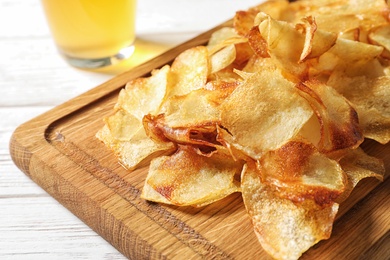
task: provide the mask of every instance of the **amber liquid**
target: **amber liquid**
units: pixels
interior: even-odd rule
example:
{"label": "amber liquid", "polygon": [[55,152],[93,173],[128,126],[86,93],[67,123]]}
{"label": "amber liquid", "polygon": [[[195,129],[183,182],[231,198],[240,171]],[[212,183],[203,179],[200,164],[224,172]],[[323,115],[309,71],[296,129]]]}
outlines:
{"label": "amber liquid", "polygon": [[120,50],[133,44],[135,37],[135,20],[136,0],[41,0],[49,25],[53,37],[60,52],[66,56],[78,58],[91,59],[96,59],[116,55]]}

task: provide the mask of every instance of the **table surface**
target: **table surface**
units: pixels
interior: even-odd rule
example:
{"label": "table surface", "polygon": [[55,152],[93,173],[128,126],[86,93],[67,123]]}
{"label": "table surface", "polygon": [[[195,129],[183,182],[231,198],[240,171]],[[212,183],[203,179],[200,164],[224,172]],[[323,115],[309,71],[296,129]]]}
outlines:
{"label": "table surface", "polygon": [[257,4],[262,0],[241,0],[237,1],[225,0],[188,0],[184,1],[170,0],[161,1],[155,0],[139,0],[137,14],[137,31],[136,52],[130,61],[114,68],[95,72],[79,70],[68,65],[58,54],[49,32],[39,0],[0,0],[0,210],[0,259],[124,259],[123,255],[66,209],[32,181],[14,165],[9,153],[9,141],[13,132],[17,126],[42,113],[108,80],[117,74],[153,57],[232,17],[236,10],[244,9]]}

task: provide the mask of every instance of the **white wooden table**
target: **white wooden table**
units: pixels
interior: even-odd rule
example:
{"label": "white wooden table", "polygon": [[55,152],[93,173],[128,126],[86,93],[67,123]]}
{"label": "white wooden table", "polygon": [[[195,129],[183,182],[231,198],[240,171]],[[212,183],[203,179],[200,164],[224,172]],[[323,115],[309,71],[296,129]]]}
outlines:
{"label": "white wooden table", "polygon": [[[66,64],[58,54],[49,33],[39,0],[0,0],[0,259],[123,259],[124,256],[61,205],[27,177],[13,164],[9,152],[9,141],[15,128],[26,121],[102,83],[127,68],[123,66],[111,72],[91,72],[75,69]],[[236,10],[249,8],[262,0],[163,0],[139,0],[137,22],[138,46],[136,60],[126,65],[132,66],[188,39],[232,17]]]}

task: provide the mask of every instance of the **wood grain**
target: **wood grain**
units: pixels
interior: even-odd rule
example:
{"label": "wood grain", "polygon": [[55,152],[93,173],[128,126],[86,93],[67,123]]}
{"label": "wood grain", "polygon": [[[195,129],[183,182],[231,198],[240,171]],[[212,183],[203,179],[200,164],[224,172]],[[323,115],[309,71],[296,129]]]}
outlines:
{"label": "wood grain", "polygon": [[[124,73],[83,94],[78,96],[18,127],[12,136],[10,145],[11,155],[16,165],[34,181],[126,256],[132,259],[264,259],[268,257],[262,249],[254,234],[239,194],[235,194],[217,203],[201,208],[167,206],[143,201],[139,196],[146,174],[146,168],[139,169],[130,174],[117,163],[116,159],[94,136],[103,123],[101,119],[111,113],[119,90],[131,79],[150,74],[151,70],[169,63],[181,52],[187,48],[205,43],[213,29],[130,71]],[[307,252],[302,259],[347,259],[367,256],[385,259],[389,242],[388,236],[390,227],[389,206],[389,177],[383,183],[373,180],[364,180],[342,206],[331,238],[318,244]],[[380,157],[386,162],[387,176],[390,169],[390,145],[385,146],[372,142],[367,142],[364,149],[371,154]],[[228,22],[220,26],[231,24]]]}

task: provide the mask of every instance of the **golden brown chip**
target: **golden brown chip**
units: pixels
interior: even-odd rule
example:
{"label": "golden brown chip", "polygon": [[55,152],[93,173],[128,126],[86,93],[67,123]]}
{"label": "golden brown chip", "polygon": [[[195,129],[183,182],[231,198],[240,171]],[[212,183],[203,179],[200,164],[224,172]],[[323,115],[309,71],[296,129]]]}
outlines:
{"label": "golden brown chip", "polygon": [[258,159],[267,151],[276,149],[286,143],[297,134],[302,127],[311,116],[313,112],[306,100],[299,96],[298,91],[294,86],[294,83],[288,81],[276,70],[272,71],[264,70],[253,74],[234,90],[232,93],[221,106],[221,124],[231,135],[231,140],[225,140],[230,144],[253,158]]}
{"label": "golden brown chip", "polygon": [[227,67],[235,61],[236,57],[236,49],[234,45],[235,44],[231,44],[213,54],[210,58],[210,67],[211,65],[210,73],[215,73]]}
{"label": "golden brown chip", "polygon": [[326,71],[330,73],[333,71],[342,71],[346,75],[351,77],[355,76],[366,75],[370,73],[375,76],[379,75],[377,71],[372,69],[374,64],[383,51],[383,47],[355,41],[346,39],[338,38],[335,44],[325,53],[319,57],[318,64],[315,64],[314,68],[319,71]]}
{"label": "golden brown chip", "polygon": [[353,105],[358,113],[361,126],[365,137],[373,139],[383,144],[390,142],[390,111],[389,107],[390,101],[390,76],[384,76],[371,79],[363,76],[351,78],[349,77],[339,75],[335,75],[329,79],[329,84],[333,86],[336,90],[348,99]]}
{"label": "golden brown chip", "polygon": [[211,55],[229,45],[247,41],[245,37],[240,37],[234,29],[230,27],[224,27],[212,33],[208,42],[207,46],[209,55]]}
{"label": "golden brown chip", "polygon": [[120,109],[111,116],[105,119],[105,122],[113,138],[119,141],[128,141],[142,128],[142,124],[140,120],[134,116],[121,109]]}
{"label": "golden brown chip", "polygon": [[273,187],[276,190],[275,193],[282,197],[296,202],[300,202],[309,199],[322,206],[332,204],[338,196],[344,192],[346,183],[346,178],[345,174],[337,162],[318,152],[316,148],[311,144],[299,140],[288,142],[276,150],[270,151],[261,158],[258,162],[258,166],[260,170],[262,182]]}
{"label": "golden brown chip", "polygon": [[379,0],[366,1],[364,0],[356,0],[352,3],[348,0],[317,0],[315,1],[305,0],[295,1],[289,5],[284,12],[284,19],[294,23],[307,16],[315,16],[318,25],[321,30],[325,30],[331,32],[343,32],[355,28],[361,28],[361,30],[366,31],[383,23],[387,23],[387,19],[386,15],[388,7],[386,5],[385,1]]}
{"label": "golden brown chip", "polygon": [[315,111],[319,121],[321,129],[320,131],[321,135],[320,141],[317,145],[320,152],[325,153],[336,158],[346,149],[353,148],[357,148],[363,141],[363,135],[360,127],[357,113],[353,107],[349,103],[346,99],[331,87],[317,81],[307,81],[307,82],[296,85],[301,90],[300,94],[307,99]]}
{"label": "golden brown chip", "polygon": [[[384,24],[386,25],[379,26],[376,28],[371,29],[368,35],[369,40],[371,43],[379,45],[384,47],[388,53],[390,50],[390,25],[388,24]],[[386,56],[384,57],[388,58],[390,57]]]}
{"label": "golden brown chip", "polygon": [[256,18],[259,22],[259,31],[262,37],[265,41],[267,45],[267,49],[268,53],[275,62],[281,69],[285,70],[299,78],[303,78],[307,71],[307,65],[299,62],[305,41],[305,36],[294,27],[293,25],[283,21],[273,19],[265,13],[259,13]]}
{"label": "golden brown chip", "polygon": [[361,180],[365,178],[374,177],[381,181],[384,179],[385,169],[383,161],[377,158],[368,155],[360,148],[350,150],[340,161],[340,165],[345,172],[348,178],[348,183],[346,189],[342,195],[337,199],[337,202],[340,203],[346,199],[350,194],[354,188]]}
{"label": "golden brown chip", "polygon": [[302,19],[303,24],[297,24],[296,27],[299,30],[301,27],[305,35],[305,40],[302,52],[300,58],[300,63],[308,59],[316,58],[320,56],[331,48],[336,42],[337,38],[337,34],[317,29],[317,25],[313,17],[309,16]]}
{"label": "golden brown chip", "polygon": [[205,156],[214,153],[216,147],[221,146],[217,140],[216,124],[192,126],[193,127],[179,127],[173,128],[166,125],[164,119],[163,114],[156,117],[149,115],[144,118],[143,124],[147,134],[151,139],[157,142],[173,142],[179,144],[183,144],[192,145],[193,147],[198,149],[200,153],[204,154]]}
{"label": "golden brown chip", "polygon": [[255,54],[259,57],[266,58],[270,57],[270,55],[268,52],[267,43],[266,41],[260,33],[259,27],[257,26],[256,26],[251,29],[250,30],[248,34],[248,41],[249,45]]}
{"label": "golden brown chip", "polygon": [[244,168],[241,179],[241,184],[242,194],[245,206],[250,217],[256,234],[263,248],[275,259],[298,259],[302,253],[321,240],[329,238],[330,236],[334,219],[338,210],[338,203],[333,203],[325,207],[318,206],[313,200],[308,199],[301,203],[295,203],[287,199],[279,197],[270,187],[261,181],[260,174],[252,164],[244,166]]}
{"label": "golden brown chip", "polygon": [[168,96],[181,95],[185,95],[191,92],[191,91],[203,88],[207,81],[207,77],[209,73],[209,63],[208,52],[207,47],[203,46],[199,46],[187,50],[180,54],[174,61],[171,67],[169,79],[169,87]]}
{"label": "golden brown chip", "polygon": [[144,129],[140,128],[132,137],[130,140],[125,141],[121,141],[114,138],[110,132],[110,131],[106,124],[96,135],[99,140],[100,140],[115,153],[119,161],[126,169],[130,170],[134,170],[135,168],[147,165],[153,158],[161,155],[168,154],[172,153],[176,148],[175,144],[168,142],[156,142],[150,139],[145,133]]}
{"label": "golden brown chip", "polygon": [[201,146],[208,146],[211,148],[201,147],[204,152],[209,149],[220,145],[216,140],[216,128],[219,121],[220,112],[219,107],[223,102],[238,85],[238,83],[226,83],[218,81],[219,82],[209,82],[205,89],[200,89],[183,96],[173,96],[166,101],[160,110],[161,114],[157,116],[147,115],[143,121],[144,127],[148,135],[153,139],[161,141],[171,141],[182,144],[184,143]]}
{"label": "golden brown chip", "polygon": [[154,70],[151,76],[144,78],[140,78],[133,80],[126,84],[126,88],[121,90],[118,99],[117,103],[115,106],[116,109],[122,108],[123,109],[141,121],[144,115],[151,113],[153,114],[157,112],[167,92],[168,78],[170,71],[170,67],[167,65],[159,70]]}
{"label": "golden brown chip", "polygon": [[[240,185],[236,180],[241,171],[242,165],[229,159],[228,155],[221,151],[214,154],[210,157],[207,157],[197,154],[195,150],[189,146],[180,146],[176,153],[170,156],[164,156],[154,159],[151,163],[147,183],[156,191],[168,200],[171,204],[183,206],[190,205],[205,205],[221,199],[235,192],[240,191]],[[143,193],[142,198],[149,199],[148,194]]]}
{"label": "golden brown chip", "polygon": [[235,15],[233,20],[234,28],[237,33],[242,36],[247,36],[247,35],[250,30],[254,25],[254,21],[256,16],[258,12],[256,11],[237,11]]}

